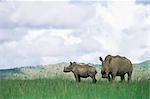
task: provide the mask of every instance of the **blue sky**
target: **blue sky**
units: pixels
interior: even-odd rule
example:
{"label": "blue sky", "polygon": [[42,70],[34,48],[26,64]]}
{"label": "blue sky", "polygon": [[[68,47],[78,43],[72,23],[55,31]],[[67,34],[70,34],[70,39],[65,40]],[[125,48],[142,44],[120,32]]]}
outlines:
{"label": "blue sky", "polygon": [[0,68],[9,68],[25,66],[30,65],[49,64],[54,63],[75,61],[79,62],[92,63],[100,63],[98,59],[99,56],[105,57],[108,54],[117,55],[117,54],[128,57],[133,63],[140,62],[150,59],[150,7],[150,2],[145,0],[97,0],[93,1],[89,0],[61,0],[57,1],[49,0],[44,2],[31,0],[27,1],[17,1],[13,0],[3,1],[0,2]]}

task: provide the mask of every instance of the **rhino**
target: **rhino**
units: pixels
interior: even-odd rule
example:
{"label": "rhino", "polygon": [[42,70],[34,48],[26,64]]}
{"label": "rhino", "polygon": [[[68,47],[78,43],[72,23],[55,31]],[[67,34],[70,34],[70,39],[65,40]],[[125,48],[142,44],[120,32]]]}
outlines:
{"label": "rhino", "polygon": [[131,80],[131,79],[133,68],[131,61],[125,57],[120,56],[118,55],[114,56],[110,55],[107,55],[103,61],[102,57],[99,57],[99,59],[102,63],[102,67],[101,70],[102,78],[107,78],[109,82],[113,82],[113,80],[114,80],[116,76],[120,76],[121,78],[121,82],[124,81],[125,81],[125,74],[129,75],[128,76],[128,82],[132,81]]}
{"label": "rhino", "polygon": [[84,78],[91,77],[93,81],[91,82],[96,83],[97,80],[96,80],[95,76],[97,73],[96,69],[93,67],[87,64],[78,64],[75,62],[72,63],[71,61],[70,64],[68,67],[64,67],[63,73],[64,72],[72,72],[73,73],[75,78],[77,82],[80,82],[82,80],[80,79],[81,77]]}

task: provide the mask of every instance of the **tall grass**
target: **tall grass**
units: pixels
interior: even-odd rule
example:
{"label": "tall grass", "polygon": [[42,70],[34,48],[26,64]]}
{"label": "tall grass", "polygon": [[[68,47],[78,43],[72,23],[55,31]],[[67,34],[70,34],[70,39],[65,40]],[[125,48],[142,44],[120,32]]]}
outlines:
{"label": "tall grass", "polygon": [[125,82],[123,83],[115,82],[111,84],[105,81],[99,81],[95,84],[93,84],[92,85],[91,80],[83,81],[80,82],[82,83],[77,83],[73,80],[66,79],[60,78],[56,78],[52,79],[45,79],[25,80],[0,80],[0,99],[149,99],[150,87],[150,82],[149,80],[137,81],[133,81],[130,83]]}

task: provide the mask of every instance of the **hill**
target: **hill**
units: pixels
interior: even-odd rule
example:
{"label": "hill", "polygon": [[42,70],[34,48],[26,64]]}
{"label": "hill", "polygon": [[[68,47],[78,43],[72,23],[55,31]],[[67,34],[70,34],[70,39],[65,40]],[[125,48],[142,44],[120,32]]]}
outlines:
{"label": "hill", "polygon": [[150,60],[149,60],[136,64],[133,65],[137,68],[150,68]]}
{"label": "hill", "polygon": [[[34,66],[25,66],[20,68],[8,69],[0,70],[0,79],[28,79],[45,78],[52,78],[58,76],[56,77],[60,76],[59,77],[61,76],[69,78],[73,78],[73,74],[71,73],[63,73],[63,68],[69,65],[68,63],[61,63],[57,64],[42,65]],[[134,72],[133,74],[135,79],[137,79],[147,77],[149,80],[150,78],[150,60],[146,60],[148,61],[145,61],[141,63],[136,64],[132,65],[134,66]],[[100,78],[101,74],[100,73],[100,67],[102,67],[98,64],[93,64],[89,63],[90,65],[95,66],[98,72],[97,77],[98,78]],[[143,75],[140,75],[141,74]]]}

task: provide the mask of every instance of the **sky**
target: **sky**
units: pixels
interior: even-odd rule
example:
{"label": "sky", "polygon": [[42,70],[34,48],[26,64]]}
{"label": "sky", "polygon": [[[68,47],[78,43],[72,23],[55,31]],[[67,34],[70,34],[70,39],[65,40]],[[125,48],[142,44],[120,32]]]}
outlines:
{"label": "sky", "polygon": [[25,1],[21,0],[0,0],[0,69],[19,67],[26,66],[33,66],[37,65],[52,64],[64,62],[77,61],[75,62],[93,63],[102,64],[99,60],[100,56],[104,58],[107,54],[125,56],[130,59],[134,63],[143,62],[141,61],[150,60],[150,2],[147,0],[54,0],[43,0],[45,1],[29,0]]}

